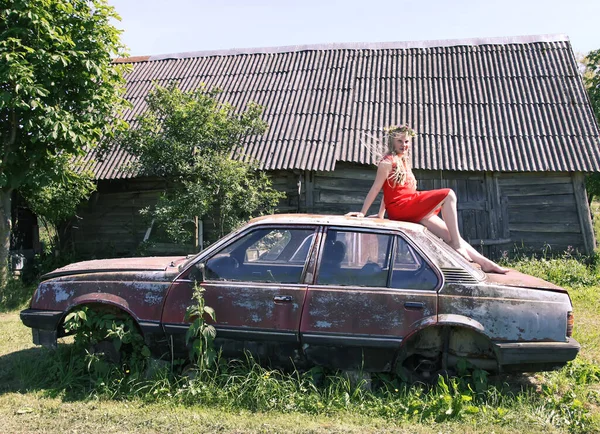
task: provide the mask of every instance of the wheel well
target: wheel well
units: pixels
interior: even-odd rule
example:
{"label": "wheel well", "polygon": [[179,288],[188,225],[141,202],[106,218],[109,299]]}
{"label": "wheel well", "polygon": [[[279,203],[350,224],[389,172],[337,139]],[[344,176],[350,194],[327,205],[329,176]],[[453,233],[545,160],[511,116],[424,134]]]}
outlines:
{"label": "wheel well", "polygon": [[143,337],[144,335],[142,330],[136,318],[123,308],[112,304],[100,303],[83,303],[77,305],[71,306],[64,314],[59,323],[58,330],[58,337],[65,337],[74,333],[66,333],[64,327],[65,320],[68,315],[75,310],[84,307],[88,307],[96,312],[109,313],[115,314],[118,317],[130,317],[138,333]]}
{"label": "wheel well", "polygon": [[498,366],[493,344],[487,337],[478,331],[467,327],[456,325],[444,325],[427,327],[409,338],[402,346],[397,356],[395,364],[396,370],[404,368],[410,363],[414,366],[421,365],[425,361],[430,365],[445,371],[456,370],[459,361],[465,360],[475,367],[491,371],[498,371]]}

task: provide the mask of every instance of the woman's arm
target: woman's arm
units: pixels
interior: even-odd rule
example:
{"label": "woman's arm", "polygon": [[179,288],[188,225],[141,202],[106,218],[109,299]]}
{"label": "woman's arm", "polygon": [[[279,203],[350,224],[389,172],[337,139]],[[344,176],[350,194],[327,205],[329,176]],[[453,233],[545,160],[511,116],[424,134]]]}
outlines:
{"label": "woman's arm", "polygon": [[[386,181],[389,175],[391,168],[391,164],[387,161],[381,161],[378,166],[377,174],[374,182],[371,188],[364,201],[360,214],[365,215],[372,204],[381,190],[385,181]],[[378,214],[381,218],[381,209],[385,210],[383,203]]]}
{"label": "woman's arm", "polygon": [[386,208],[385,206],[385,202],[383,199],[381,202],[379,211],[377,215],[378,218],[384,218]]}

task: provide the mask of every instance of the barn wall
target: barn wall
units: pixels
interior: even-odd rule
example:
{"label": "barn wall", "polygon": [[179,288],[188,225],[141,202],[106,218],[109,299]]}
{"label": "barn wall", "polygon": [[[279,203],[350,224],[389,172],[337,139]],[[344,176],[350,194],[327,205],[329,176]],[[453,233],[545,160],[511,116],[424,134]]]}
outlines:
{"label": "barn wall", "polygon": [[[510,255],[518,252],[545,251],[562,254],[569,246],[582,252],[591,253],[595,246],[589,210],[586,199],[583,175],[564,173],[515,173],[415,171],[419,190],[451,188],[457,193],[459,227],[464,238],[484,254],[497,258],[506,253]],[[375,176],[375,168],[344,163],[337,163],[335,171],[310,173],[312,184],[306,183],[306,187],[313,188],[313,204],[307,203],[307,210],[322,213],[342,214],[351,211],[359,211],[365,196],[371,186]],[[381,193],[368,212],[376,213],[382,199]]]}
{"label": "barn wall", "polygon": [[[497,258],[506,252],[512,254],[517,249],[528,251],[545,249],[551,253],[563,253],[569,246],[583,252],[591,252],[595,245],[582,175],[565,173],[504,173],[415,171],[419,189],[451,188],[457,193],[459,225],[463,237],[484,254]],[[80,209],[73,233],[73,238],[77,251],[85,255],[106,256],[131,255],[139,249],[149,225],[138,213],[141,208],[153,205],[164,187],[161,182],[146,179],[100,182],[98,191],[86,205]],[[374,167],[339,162],[333,172],[274,171],[270,173],[275,188],[286,193],[286,198],[280,202],[278,212],[309,212],[329,214],[343,214],[350,211],[359,211],[375,176]],[[191,246],[178,246],[159,244],[147,253],[160,254],[191,252]],[[370,213],[377,213],[382,194],[371,207]],[[205,223],[205,233],[213,229]]]}
{"label": "barn wall", "polygon": [[[420,171],[415,170],[419,190],[426,190],[442,188],[451,188],[458,194],[458,211],[459,228],[465,239],[476,245],[481,246],[483,241],[483,251],[487,254],[489,249],[488,244],[499,238],[490,231],[489,216],[489,201],[486,185],[485,173],[460,172]],[[376,170],[372,167],[359,166],[345,163],[338,163],[334,172],[319,172],[312,174],[314,189],[314,202],[312,208],[314,212],[325,213],[341,214],[351,211],[360,211],[363,201],[373,182]],[[370,215],[377,213],[382,197],[381,192],[369,211]]]}
{"label": "barn wall", "polygon": [[72,240],[76,252],[86,256],[95,257],[121,256],[135,254],[143,240],[149,224],[139,213],[140,209],[155,204],[165,184],[159,181],[143,179],[100,181],[97,190],[88,201],[78,211],[78,218],[74,221],[71,232]]}
{"label": "barn wall", "polygon": [[[185,254],[195,252],[192,245],[183,246],[170,243],[153,241],[158,228],[153,227],[151,232],[152,246],[143,246],[143,240],[151,223],[140,215],[140,210],[155,204],[166,185],[163,181],[152,179],[129,179],[125,180],[99,181],[96,193],[77,211],[78,218],[73,222],[70,234],[76,252],[87,257],[128,256],[138,254]],[[303,176],[302,172],[279,171],[271,173],[274,188],[287,194],[281,201],[278,208],[279,212],[299,212],[298,182]],[[204,240],[210,237],[209,231],[214,230],[207,221],[204,226]],[[304,203],[305,192],[300,198]]]}
{"label": "barn wall", "polygon": [[590,214],[585,195],[583,175],[579,174],[557,173],[528,174],[520,173],[508,173],[498,177],[498,183],[501,195],[507,199],[508,229],[510,234],[511,244],[529,250],[544,250],[552,254],[563,253],[569,246],[582,252],[591,252],[595,245]]}

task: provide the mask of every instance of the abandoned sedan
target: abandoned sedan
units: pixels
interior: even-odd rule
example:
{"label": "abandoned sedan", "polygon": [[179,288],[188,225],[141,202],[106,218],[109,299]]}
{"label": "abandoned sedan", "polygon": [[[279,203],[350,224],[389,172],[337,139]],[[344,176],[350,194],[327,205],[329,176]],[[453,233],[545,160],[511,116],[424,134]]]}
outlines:
{"label": "abandoned sedan", "polygon": [[206,304],[216,311],[217,344],[226,356],[237,356],[248,350],[261,360],[277,364],[292,363],[296,366],[320,365],[343,370],[392,371],[417,380],[427,380],[442,371],[452,371],[461,360],[491,372],[552,370],[575,358],[581,346],[571,338],[573,326],[572,305],[567,291],[543,280],[511,270],[505,275],[486,274],[472,265],[420,225],[378,219],[296,214],[259,217],[193,257],[163,257],[96,260],[72,264],[47,274],[33,296],[30,308],[20,312],[23,323],[33,329],[33,343],[55,347],[58,337],[64,336],[63,321],[71,310],[86,305],[98,310],[109,306],[133,317],[155,357],[186,352],[185,333],[190,326],[185,319],[186,308],[191,305],[195,285],[202,285]]}

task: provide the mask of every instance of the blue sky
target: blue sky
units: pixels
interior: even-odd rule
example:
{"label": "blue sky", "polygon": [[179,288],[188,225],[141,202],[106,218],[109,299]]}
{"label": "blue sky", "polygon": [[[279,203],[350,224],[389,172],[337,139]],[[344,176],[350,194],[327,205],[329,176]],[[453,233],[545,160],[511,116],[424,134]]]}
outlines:
{"label": "blue sky", "polygon": [[468,0],[445,1],[441,0],[302,0],[298,1],[278,0],[143,0],[109,0],[123,19],[116,26],[124,31],[121,38],[129,48],[129,55],[150,55],[223,49],[331,43],[413,41],[552,34],[567,34],[575,52],[581,55],[600,47],[600,0],[506,0],[502,1]]}

